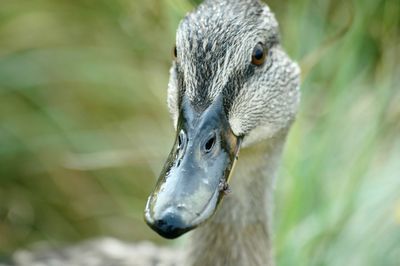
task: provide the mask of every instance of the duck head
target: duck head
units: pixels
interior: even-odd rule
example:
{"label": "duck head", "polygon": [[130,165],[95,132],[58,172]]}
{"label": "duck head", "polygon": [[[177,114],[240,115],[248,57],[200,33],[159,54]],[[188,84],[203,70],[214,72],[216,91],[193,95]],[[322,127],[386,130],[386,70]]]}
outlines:
{"label": "duck head", "polygon": [[299,69],[296,63],[290,60],[279,44],[278,24],[268,7],[256,0],[210,0],[205,2],[181,21],[177,32],[176,43],[168,88],[168,105],[176,132],[176,139],[154,190],[147,201],[145,212],[145,219],[148,225],[162,236],[168,238],[175,238],[205,222],[213,215],[222,199],[229,191],[229,181],[241,147],[253,145],[262,140],[272,137],[279,132],[289,128],[296,113],[299,100]]}

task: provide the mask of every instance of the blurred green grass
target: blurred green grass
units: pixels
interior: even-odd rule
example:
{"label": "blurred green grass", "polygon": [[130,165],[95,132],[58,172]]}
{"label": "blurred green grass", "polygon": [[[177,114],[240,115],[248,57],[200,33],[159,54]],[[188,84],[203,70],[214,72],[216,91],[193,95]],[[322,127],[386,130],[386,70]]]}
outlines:
{"label": "blurred green grass", "polygon": [[[147,1],[117,0],[92,0],[70,1],[33,0],[29,2],[18,0],[0,2],[0,255],[6,256],[16,249],[41,241],[57,245],[103,235],[109,235],[132,241],[147,239],[161,243],[168,244],[149,230],[142,220],[142,213],[147,195],[151,190],[172,142],[173,131],[166,107],[166,91],[171,54],[178,22],[196,3],[180,0]],[[280,22],[283,44],[291,56],[303,64],[302,103],[298,118],[290,134],[276,190],[275,242],[278,265],[400,265],[400,64],[400,4],[398,0],[350,1],[317,0],[281,1],[267,1]],[[345,34],[337,35],[344,28]]]}

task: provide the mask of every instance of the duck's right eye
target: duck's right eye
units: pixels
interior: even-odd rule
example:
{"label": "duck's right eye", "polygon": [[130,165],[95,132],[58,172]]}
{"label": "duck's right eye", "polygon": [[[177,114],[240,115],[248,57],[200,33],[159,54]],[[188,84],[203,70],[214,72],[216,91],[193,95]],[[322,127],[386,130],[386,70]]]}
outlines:
{"label": "duck's right eye", "polygon": [[173,49],[173,58],[176,59],[177,57],[177,49],[176,44]]}

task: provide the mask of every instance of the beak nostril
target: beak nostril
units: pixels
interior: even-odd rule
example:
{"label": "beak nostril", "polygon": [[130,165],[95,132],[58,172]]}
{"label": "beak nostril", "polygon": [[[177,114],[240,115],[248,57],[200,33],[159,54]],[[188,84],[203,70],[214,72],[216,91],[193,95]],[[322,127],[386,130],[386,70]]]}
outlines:
{"label": "beak nostril", "polygon": [[181,130],[178,136],[178,147],[177,147],[178,149],[182,149],[185,144],[186,140],[186,136],[184,131],[182,130]]}
{"label": "beak nostril", "polygon": [[207,153],[211,151],[212,150],[214,146],[216,141],[216,137],[214,133],[208,140],[205,144],[204,148]]}

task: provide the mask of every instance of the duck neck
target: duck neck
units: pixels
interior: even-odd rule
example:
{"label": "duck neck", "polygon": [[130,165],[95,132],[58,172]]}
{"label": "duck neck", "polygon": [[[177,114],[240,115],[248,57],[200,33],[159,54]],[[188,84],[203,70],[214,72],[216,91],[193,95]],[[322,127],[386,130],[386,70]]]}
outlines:
{"label": "duck neck", "polygon": [[191,248],[188,254],[188,265],[198,266],[202,265],[225,266],[251,265],[256,266],[261,265],[274,266],[271,245],[271,233],[272,195],[275,173],[280,161],[285,135],[283,135],[257,144],[255,147],[243,148],[234,173],[230,181],[231,193],[226,196],[214,216],[206,223],[192,232]]}

